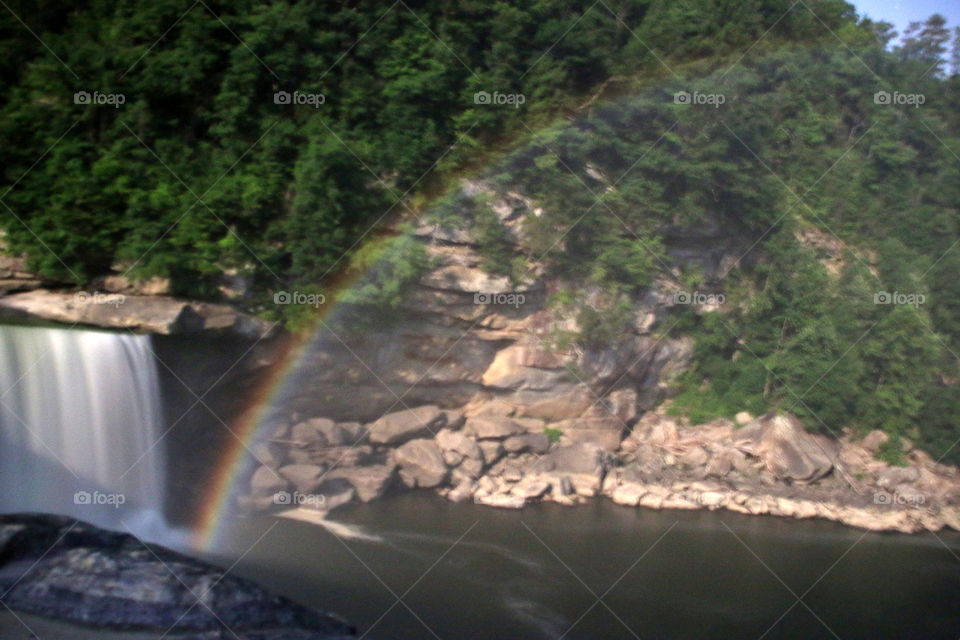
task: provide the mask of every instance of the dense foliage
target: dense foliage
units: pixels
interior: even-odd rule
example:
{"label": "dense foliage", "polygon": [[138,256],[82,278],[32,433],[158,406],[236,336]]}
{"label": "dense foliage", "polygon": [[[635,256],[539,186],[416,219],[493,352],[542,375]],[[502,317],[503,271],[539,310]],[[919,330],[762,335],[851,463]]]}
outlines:
{"label": "dense foliage", "polygon": [[[181,294],[213,296],[220,274],[229,271],[252,277],[260,294],[293,286],[316,292],[334,276],[375,269],[354,300],[389,305],[427,260],[414,240],[391,241],[376,223],[410,217],[442,192],[446,178],[496,163],[487,180],[535,198],[545,213],[526,222],[524,255],[518,258],[496,216],[483,201],[448,200],[433,213],[448,224],[473,225],[487,269],[520,280],[525,266],[542,261],[553,275],[602,293],[602,304],[578,305],[585,346],[610,344],[632,320],[631,307],[656,278],[679,290],[721,292],[727,300],[717,312],[678,304],[671,330],[694,335],[698,351],[676,406],[698,419],[777,406],[801,414],[810,427],[833,433],[848,425],[920,440],[935,456],[960,463],[957,353],[960,349],[960,110],[960,46],[941,17],[914,26],[901,45],[891,49],[889,26],[859,20],[842,0],[604,0],[563,0],[427,2],[413,0],[178,2],[80,1],[65,10],[58,3],[11,0],[0,14],[0,131],[3,155],[1,218],[7,244],[50,278],[81,284],[116,267],[137,276],[167,275]],[[739,267],[718,278],[671,254],[669,237],[712,221],[749,242]],[[876,303],[883,293],[913,296],[908,303]]]}
{"label": "dense foliage", "polygon": [[[519,121],[533,122],[570,105],[612,76],[664,73],[659,58],[706,55],[751,43],[783,12],[782,0],[687,3],[682,11],[666,0],[568,0],[428,2],[413,0],[178,2],[83,1],[70,4],[11,0],[0,16],[0,136],[4,153],[3,226],[14,249],[28,252],[35,267],[49,277],[82,283],[116,265],[139,276],[168,275],[182,294],[213,294],[216,276],[229,268],[255,277],[263,289],[316,283],[342,268],[347,254],[373,222],[409,212],[415,195],[429,189],[444,172],[476,162],[495,143],[524,130]],[[779,22],[772,35],[812,32],[817,21],[798,13]],[[811,3],[829,24],[839,25],[845,4],[831,0]],[[476,93],[523,94],[523,104],[515,106],[476,102]],[[91,93],[91,103],[75,105],[75,92]],[[292,96],[288,104],[274,103],[279,90]]]}
{"label": "dense foliage", "polygon": [[[937,15],[916,28],[900,49],[887,50],[887,25],[845,22],[839,30],[798,44],[762,43],[744,59],[718,59],[677,67],[677,78],[637,79],[616,100],[534,134],[486,176],[502,189],[523,192],[543,205],[543,214],[526,220],[526,257],[585,290],[606,292],[599,303],[579,304],[577,311],[583,346],[611,345],[634,320],[624,302],[639,299],[654,280],[676,292],[725,297],[717,311],[679,303],[665,325],[696,338],[696,358],[674,408],[699,420],[776,407],[799,414],[811,428],[835,435],[848,425],[861,430],[880,428],[895,436],[894,449],[906,438],[921,440],[937,457],[960,462],[957,392],[960,310],[957,306],[960,224],[960,132],[957,109],[960,78],[941,61],[950,37]],[[709,255],[718,237],[711,225],[745,241],[735,252],[740,267],[709,274],[670,242],[672,237],[705,238],[694,254]],[[703,97],[700,103],[674,99],[680,93]],[[495,237],[484,225],[481,248]],[[441,206],[439,220],[450,217]]]}

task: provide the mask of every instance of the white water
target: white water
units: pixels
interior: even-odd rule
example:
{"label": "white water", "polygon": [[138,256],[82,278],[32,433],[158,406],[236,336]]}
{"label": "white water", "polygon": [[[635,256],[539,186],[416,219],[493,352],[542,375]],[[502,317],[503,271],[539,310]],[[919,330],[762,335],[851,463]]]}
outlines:
{"label": "white water", "polygon": [[101,523],[107,520],[120,529],[119,522],[142,520],[145,512],[160,516],[164,497],[164,453],[158,375],[149,337],[124,333],[11,326],[0,326],[0,507],[3,511],[38,510],[69,514]]}

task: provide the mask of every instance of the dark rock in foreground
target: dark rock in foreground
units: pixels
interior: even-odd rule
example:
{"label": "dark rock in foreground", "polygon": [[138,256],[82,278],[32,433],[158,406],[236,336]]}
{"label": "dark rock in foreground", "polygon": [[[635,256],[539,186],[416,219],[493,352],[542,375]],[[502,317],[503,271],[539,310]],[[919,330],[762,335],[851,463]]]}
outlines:
{"label": "dark rock in foreground", "polygon": [[170,638],[201,638],[234,637],[244,640],[327,640],[355,638],[355,629],[331,615],[318,613],[284,598],[270,594],[249,581],[226,574],[214,566],[155,545],[146,545],[131,535],[107,531],[67,517],[35,514],[0,515],[0,592],[6,592],[3,601],[9,607],[34,614],[100,628],[170,630]]}

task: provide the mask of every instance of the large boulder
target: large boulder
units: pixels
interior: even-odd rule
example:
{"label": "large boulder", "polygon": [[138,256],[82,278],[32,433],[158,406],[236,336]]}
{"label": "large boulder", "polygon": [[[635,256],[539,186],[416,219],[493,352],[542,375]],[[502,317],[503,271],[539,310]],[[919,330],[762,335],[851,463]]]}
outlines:
{"label": "large boulder", "polygon": [[[247,580],[226,573],[222,569],[155,545],[147,545],[130,534],[107,531],[66,517],[31,514],[0,515],[0,592],[7,607],[64,622],[73,622],[87,628],[77,636],[93,637],[92,628],[119,632],[133,628],[150,631],[175,639],[220,637],[225,628],[235,640],[262,640],[266,638],[286,638],[292,640],[343,640],[356,637],[354,629],[333,616],[315,611],[269,593]],[[198,597],[202,597],[203,606],[198,606]]]}
{"label": "large boulder", "polygon": [[561,474],[583,474],[600,476],[604,473],[609,463],[608,457],[603,448],[591,443],[579,443],[571,445],[558,447],[535,462],[533,468],[535,472],[549,472]]}
{"label": "large boulder", "polygon": [[372,443],[392,445],[400,444],[418,438],[433,435],[446,424],[446,414],[435,405],[425,405],[416,408],[391,413],[383,416],[368,426],[369,438]]}
{"label": "large boulder", "polygon": [[305,494],[310,493],[318,487],[323,479],[324,469],[320,466],[309,464],[294,464],[284,466],[279,469],[279,475],[287,480],[299,491]]}
{"label": "large boulder", "polygon": [[326,418],[318,417],[304,421],[293,426],[290,435],[291,439],[305,445],[316,446],[338,446],[344,444],[345,434],[332,420]]}
{"label": "large boulder", "polygon": [[795,416],[769,413],[753,421],[735,434],[736,445],[744,452],[759,458],[770,472],[780,479],[800,484],[812,482],[828,474],[833,469],[833,460],[836,455],[834,444],[824,437],[809,433]]}
{"label": "large boulder", "polygon": [[660,446],[674,444],[679,438],[678,426],[675,420],[658,413],[651,412],[644,415],[634,427],[631,436],[636,442]]}
{"label": "large boulder", "polygon": [[624,422],[618,417],[609,415],[604,417],[576,418],[555,423],[552,427],[563,432],[565,441],[570,444],[579,443],[591,443],[611,452],[618,449],[623,438]]}
{"label": "large boulder", "polygon": [[457,455],[461,459],[465,458],[479,460],[483,458],[482,452],[475,439],[462,432],[455,431],[448,429],[441,429],[436,436],[436,441],[439,447],[445,452],[451,452]]}
{"label": "large boulder", "polygon": [[465,431],[479,439],[498,439],[520,434],[525,433],[526,429],[522,425],[511,419],[506,417],[490,416],[476,416],[468,419],[465,426]]}
{"label": "large boulder", "polygon": [[269,496],[279,491],[285,490],[288,486],[288,480],[282,476],[276,471],[267,466],[260,466],[253,473],[250,480],[250,488],[252,493],[257,496]]}
{"label": "large boulder", "polygon": [[369,502],[382,496],[389,488],[395,477],[396,465],[392,464],[371,465],[356,467],[335,468],[327,474],[327,477],[345,479],[354,487],[357,497],[363,502]]}
{"label": "large boulder", "polygon": [[430,488],[438,486],[446,479],[448,471],[443,458],[441,450],[433,439],[415,439],[407,442],[393,452],[394,460],[399,468],[400,477],[406,485],[412,488]]}
{"label": "large boulder", "polygon": [[503,447],[507,452],[511,453],[532,452],[530,453],[541,454],[546,453],[550,447],[550,441],[548,437],[545,433],[530,433],[522,435],[512,436],[503,441]]}

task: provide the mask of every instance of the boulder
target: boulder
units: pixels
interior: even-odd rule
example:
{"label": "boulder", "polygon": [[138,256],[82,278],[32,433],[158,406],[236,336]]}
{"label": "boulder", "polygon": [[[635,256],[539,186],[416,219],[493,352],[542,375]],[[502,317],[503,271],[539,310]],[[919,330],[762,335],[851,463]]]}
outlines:
{"label": "boulder", "polygon": [[400,444],[416,438],[434,435],[446,422],[446,414],[434,405],[426,405],[415,408],[396,412],[385,415],[368,426],[369,438],[372,443],[392,445]]}
{"label": "boulder", "polygon": [[547,435],[543,433],[530,433],[506,438],[503,442],[503,449],[510,453],[514,453],[529,452],[537,454],[544,454],[550,449],[550,441]]}
{"label": "boulder", "polygon": [[342,444],[349,446],[353,446],[365,440],[368,434],[365,427],[358,422],[337,422],[336,427],[343,436],[345,441]]}
{"label": "boulder", "polygon": [[394,460],[399,468],[399,474],[405,485],[412,487],[430,488],[438,486],[446,479],[447,469],[439,446],[432,439],[416,439],[407,442],[393,452]]}
{"label": "boulder", "polygon": [[638,483],[627,482],[616,486],[611,493],[611,499],[617,504],[628,506],[638,506],[642,497],[648,493],[646,487]]}
{"label": "boulder", "polygon": [[709,461],[706,466],[705,475],[719,478],[723,478],[733,470],[733,451],[728,449],[715,454]]}
{"label": "boulder", "polygon": [[445,496],[451,501],[456,503],[463,502],[473,497],[475,490],[475,488],[473,484],[469,482],[461,482],[448,492]]}
{"label": "boulder", "polygon": [[515,435],[521,434],[525,432],[523,426],[514,421],[509,418],[492,416],[477,416],[467,419],[464,430],[479,439],[500,439]]}
{"label": "boulder", "polygon": [[648,413],[642,417],[640,421],[634,427],[631,438],[641,443],[660,446],[675,443],[679,438],[678,426],[675,420],[660,414]]}
{"label": "boulder", "polygon": [[324,511],[330,511],[351,502],[357,494],[353,485],[345,479],[339,478],[334,478],[324,481],[317,489],[317,494],[322,497],[322,502],[316,507]]}
{"label": "boulder", "polygon": [[[148,546],[131,534],[108,531],[67,517],[32,514],[0,515],[0,586],[5,607],[84,627],[75,631],[77,637],[105,637],[168,635],[176,627],[170,638],[216,638],[229,628],[231,637],[247,640],[268,638],[342,640],[356,637],[354,629],[334,616],[312,610],[267,592],[253,583],[214,566],[154,544]],[[56,637],[73,637],[69,628],[56,633]],[[203,606],[197,606],[197,594],[202,594]]]}
{"label": "boulder", "polygon": [[345,443],[345,432],[330,419],[317,417],[297,424],[292,427],[290,436],[292,440],[311,446],[339,446]]}
{"label": "boulder", "polygon": [[465,416],[463,410],[451,410],[445,410],[446,418],[446,427],[453,430],[459,430],[465,423]]}
{"label": "boulder", "polygon": [[306,494],[313,492],[318,487],[322,480],[324,472],[323,468],[319,466],[310,464],[294,464],[281,467],[278,471],[281,476],[287,480],[300,492]]}
{"label": "boulder", "polygon": [[631,388],[626,388],[612,391],[593,405],[583,416],[590,418],[603,418],[614,417],[621,424],[629,423],[637,417],[637,392]]}
{"label": "boulder", "polygon": [[744,426],[748,424],[754,420],[754,416],[748,412],[742,411],[736,414],[734,419],[737,425]]}
{"label": "boulder", "polygon": [[540,498],[550,491],[551,485],[548,481],[534,478],[525,478],[510,489],[511,494],[522,498],[525,500],[531,500]]}
{"label": "boulder", "polygon": [[698,446],[694,446],[686,452],[680,457],[680,462],[689,467],[699,467],[707,464],[710,459],[709,453],[702,447]]}
{"label": "boulder", "polygon": [[273,469],[275,469],[283,464],[285,455],[282,447],[275,443],[271,442],[258,442],[251,447],[251,451],[255,459],[260,463]]}
{"label": "boulder", "polygon": [[494,440],[487,440],[485,441],[479,441],[478,445],[482,451],[483,460],[486,465],[492,465],[503,456],[505,450],[501,442]]}
{"label": "boulder", "polygon": [[912,467],[891,467],[882,471],[877,478],[877,485],[882,488],[892,490],[903,484],[913,483],[917,481],[920,475],[917,469]]}
{"label": "boulder", "polygon": [[517,495],[493,493],[493,494],[477,494],[474,499],[476,503],[500,508],[515,509],[520,509],[524,507],[526,503],[526,499]]}
{"label": "boulder", "polygon": [[288,481],[275,471],[266,466],[259,466],[252,475],[250,481],[250,486],[252,493],[256,496],[271,496],[275,493],[286,489],[288,485]]}
{"label": "boulder", "polygon": [[864,437],[861,444],[866,450],[873,454],[877,454],[883,445],[887,443],[890,439],[889,435],[880,430],[873,430]]}
{"label": "boulder", "polygon": [[597,397],[586,385],[579,383],[558,384],[553,388],[544,391],[532,390],[519,390],[512,397],[512,402],[516,405],[517,414],[523,417],[537,418],[549,421],[558,421],[581,415],[592,407],[597,401]]}
{"label": "boulder", "polygon": [[600,476],[604,473],[608,465],[608,459],[603,448],[591,443],[579,443],[572,445],[557,447],[534,463],[533,467],[535,471],[562,474],[582,474]]}
{"label": "boulder", "polygon": [[[468,458],[477,460],[481,460],[483,456],[482,452],[475,439],[461,432],[453,431],[446,428],[441,430],[437,433],[436,440],[438,445],[444,453],[451,452],[456,454],[461,458]],[[460,464],[459,460],[453,464]]]}
{"label": "boulder", "polygon": [[566,444],[583,443],[589,443],[594,444],[609,452],[616,451],[620,446],[625,426],[624,422],[615,416],[591,418],[580,418],[562,421],[554,424],[553,427],[563,432]]}
{"label": "boulder", "polygon": [[389,488],[395,476],[396,464],[383,464],[357,467],[335,468],[327,474],[328,478],[343,478],[352,485],[359,500],[363,502],[369,502],[382,496]]}
{"label": "boulder", "polygon": [[471,479],[475,479],[480,476],[484,468],[484,464],[482,460],[471,458],[465,458],[457,469]]}
{"label": "boulder", "polygon": [[742,429],[736,435],[736,445],[742,450],[761,459],[768,470],[779,479],[801,484],[813,482],[829,473],[833,467],[832,455],[834,447],[832,443],[825,438],[807,432],[797,418],[791,415],[768,413]]}

